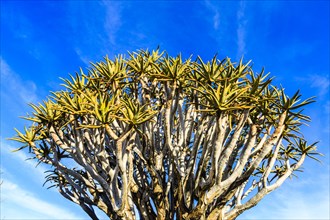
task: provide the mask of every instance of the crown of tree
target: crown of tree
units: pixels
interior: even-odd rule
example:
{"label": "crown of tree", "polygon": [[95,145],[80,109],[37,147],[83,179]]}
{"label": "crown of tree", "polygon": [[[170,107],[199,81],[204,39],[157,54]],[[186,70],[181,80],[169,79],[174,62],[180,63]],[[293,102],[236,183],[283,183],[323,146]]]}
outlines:
{"label": "crown of tree", "polygon": [[263,197],[277,188],[289,177],[299,170],[307,156],[317,160],[316,143],[308,144],[299,130],[302,125],[311,119],[302,113],[302,107],[313,102],[313,98],[301,100],[299,90],[291,98],[285,94],[283,89],[272,85],[272,78],[262,70],[259,74],[254,73],[250,63],[233,63],[230,59],[218,60],[216,56],[210,62],[205,62],[199,57],[194,61],[190,58],[183,61],[181,56],[171,57],[166,52],[141,50],[129,54],[127,59],[120,55],[112,61],[106,56],[102,62],[94,63],[88,71],[81,70],[69,79],[63,79],[65,90],[54,92],[45,102],[38,104],[30,104],[33,109],[33,113],[24,118],[34,123],[22,132],[17,130],[17,136],[11,139],[24,144],[18,150],[27,148],[37,161],[49,165],[49,171],[45,182],[58,189],[65,198],[79,205],[93,220],[98,218],[93,208],[97,207],[112,219],[216,219],[231,220],[257,204]]}

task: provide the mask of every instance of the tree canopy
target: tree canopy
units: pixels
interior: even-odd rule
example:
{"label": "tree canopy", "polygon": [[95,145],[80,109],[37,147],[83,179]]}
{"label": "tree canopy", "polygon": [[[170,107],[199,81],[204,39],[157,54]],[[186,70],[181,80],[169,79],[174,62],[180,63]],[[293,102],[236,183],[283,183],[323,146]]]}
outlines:
{"label": "tree canopy", "polygon": [[277,188],[289,177],[299,170],[306,157],[317,159],[316,143],[308,144],[300,130],[301,126],[310,121],[310,117],[302,114],[304,106],[314,102],[313,97],[302,101],[299,90],[290,98],[283,89],[272,85],[272,78],[262,70],[259,74],[254,72],[251,65],[242,61],[234,63],[228,58],[221,60],[216,57],[205,63],[200,57],[183,60],[181,56],[172,57],[158,49],[153,51],[143,50],[129,53],[128,58],[119,56],[112,60],[106,56],[102,62],[92,63],[90,68],[64,79],[64,90],[54,92],[42,103],[29,105],[34,109],[32,113],[24,118],[34,123],[22,131],[17,130],[17,137],[10,138],[23,144],[18,150],[27,149],[38,162],[50,165],[45,181],[49,187],[56,187],[65,198],[77,204],[93,219],[98,219],[94,209],[99,208],[111,219],[216,219],[231,220],[257,204],[263,197]]}

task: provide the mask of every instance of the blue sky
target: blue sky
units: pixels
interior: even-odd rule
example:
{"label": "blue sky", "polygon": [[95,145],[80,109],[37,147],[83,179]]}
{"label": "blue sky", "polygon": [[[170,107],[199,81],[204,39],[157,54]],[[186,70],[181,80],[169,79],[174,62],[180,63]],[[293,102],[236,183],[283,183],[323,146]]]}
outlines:
{"label": "blue sky", "polygon": [[329,219],[329,123],[330,104],[329,95],[329,41],[329,1],[165,1],[7,1],[1,0],[1,143],[1,164],[2,180],[0,204],[0,219],[89,219],[79,207],[63,198],[53,189],[48,190],[42,186],[45,168],[41,166],[35,168],[35,161],[24,160],[29,157],[25,152],[9,153],[19,145],[5,139],[14,135],[14,127],[21,129],[26,123],[17,117],[32,111],[26,103],[42,101],[52,91],[61,90],[59,77],[66,77],[83,67],[88,67],[90,62],[100,61],[106,54],[110,57],[142,48],[155,49],[158,45],[173,56],[181,52],[184,57],[200,55],[204,60],[211,59],[216,52],[220,58],[230,57],[234,61],[243,56],[245,61],[253,59],[253,68],[257,73],[263,67],[275,77],[275,83],[284,87],[289,95],[300,89],[304,98],[317,95],[317,102],[307,107],[305,113],[311,116],[313,120],[309,127],[304,127],[303,131],[310,142],[320,140],[319,149],[324,155],[322,164],[309,160],[304,165],[305,173],[299,173],[299,178],[288,179],[281,188],[266,197],[258,206],[243,214],[239,219]]}

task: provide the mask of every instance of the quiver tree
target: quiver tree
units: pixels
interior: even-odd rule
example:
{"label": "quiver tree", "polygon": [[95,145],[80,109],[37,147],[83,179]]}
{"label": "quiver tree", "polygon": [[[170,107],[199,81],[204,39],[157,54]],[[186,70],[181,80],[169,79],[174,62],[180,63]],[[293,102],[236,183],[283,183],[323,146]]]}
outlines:
{"label": "quiver tree", "polygon": [[27,147],[39,163],[50,165],[46,181],[66,198],[79,205],[93,219],[98,219],[94,211],[96,206],[112,219],[234,219],[244,211],[256,205],[263,197],[277,188],[300,168],[307,156],[316,159],[316,143],[308,144],[299,130],[302,124],[309,121],[309,117],[302,114],[302,107],[312,102],[312,98],[301,101],[299,91],[289,98],[282,89],[272,85],[272,79],[262,71],[258,74],[254,73],[249,63],[232,63],[229,59],[219,60],[215,57],[206,64],[199,56],[194,62],[190,59],[183,61],[181,56],[171,57],[158,50],[150,52],[141,50],[130,54],[128,60],[120,56],[112,60],[106,58],[101,62],[93,64],[87,72],[82,70],[70,79],[63,79],[65,90],[54,92],[47,100],[40,104],[30,104],[33,109],[33,113],[24,118],[33,122],[32,126],[25,128],[23,133],[17,130],[17,136],[11,139],[25,144],[17,150]]}

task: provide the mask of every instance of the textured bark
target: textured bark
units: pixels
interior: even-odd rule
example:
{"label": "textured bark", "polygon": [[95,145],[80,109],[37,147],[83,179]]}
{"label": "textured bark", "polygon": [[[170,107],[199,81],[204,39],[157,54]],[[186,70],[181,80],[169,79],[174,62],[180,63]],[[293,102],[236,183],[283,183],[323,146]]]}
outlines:
{"label": "textured bark", "polygon": [[141,51],[130,55],[129,60],[119,57],[112,61],[107,58],[102,62],[94,64],[87,74],[77,75],[70,80],[65,80],[65,87],[69,90],[55,93],[53,98],[38,106],[32,104],[34,111],[33,116],[25,118],[37,123],[13,139],[29,146],[32,153],[38,161],[52,166],[47,179],[67,199],[79,205],[93,219],[98,219],[92,207],[97,207],[112,219],[165,219],[232,220],[248,209],[256,205],[265,196],[277,188],[302,165],[305,158],[315,154],[315,143],[309,146],[298,132],[302,121],[308,121],[309,117],[300,114],[299,109],[314,100],[299,101],[299,92],[289,99],[282,90],[271,86],[271,80],[264,74],[255,75],[249,65],[241,63],[234,64],[228,59],[221,62],[215,58],[210,63],[205,63],[199,58],[195,62],[164,56],[157,51],[151,52]]}

